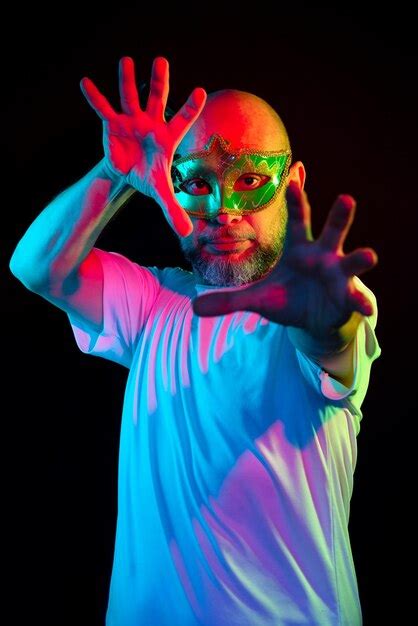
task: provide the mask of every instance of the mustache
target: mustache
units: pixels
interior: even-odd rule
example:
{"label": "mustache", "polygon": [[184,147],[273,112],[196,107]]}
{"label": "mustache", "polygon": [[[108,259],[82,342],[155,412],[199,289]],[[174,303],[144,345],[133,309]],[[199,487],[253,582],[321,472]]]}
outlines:
{"label": "mustache", "polygon": [[215,232],[211,231],[211,234],[204,234],[199,237],[199,242],[202,244],[208,243],[222,239],[228,239],[236,241],[247,239],[252,240],[256,239],[255,233],[240,232],[236,228],[232,227],[227,227],[222,229]]}

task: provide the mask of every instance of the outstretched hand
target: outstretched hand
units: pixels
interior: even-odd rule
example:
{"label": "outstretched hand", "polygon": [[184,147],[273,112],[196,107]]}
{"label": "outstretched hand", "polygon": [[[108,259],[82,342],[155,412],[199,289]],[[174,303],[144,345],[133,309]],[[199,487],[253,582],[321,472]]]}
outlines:
{"label": "outstretched hand", "polygon": [[117,176],[125,177],[127,183],[142,193],[155,199],[162,208],[168,222],[179,236],[186,236],[193,230],[192,221],[176,200],[171,179],[171,165],[175,149],[199,115],[205,103],[206,93],[202,88],[195,88],[186,102],[170,121],[166,123],[164,115],[169,91],[169,62],[163,57],[156,58],[153,63],[148,102],[145,110],[141,110],[135,79],[134,59],[125,56],[119,62],[119,86],[122,113],[117,113],[103,95],[89,78],[83,78],[80,84],[84,95],[91,106],[103,121],[103,145],[108,167]]}
{"label": "outstretched hand", "polygon": [[355,201],[350,195],[340,195],[332,207],[320,236],[314,241],[311,232],[310,206],[305,192],[291,181],[286,194],[288,213],[287,235],[283,254],[274,268],[263,278],[251,284],[231,290],[201,295],[193,301],[193,308],[196,315],[206,316],[221,315],[240,310],[257,312],[266,318],[277,323],[302,329],[313,337],[321,339],[346,323],[355,311],[366,317],[373,313],[371,301],[355,286],[354,277],[371,269],[377,262],[377,254],[371,248],[359,248],[347,254],[343,253],[343,245],[354,217]]}

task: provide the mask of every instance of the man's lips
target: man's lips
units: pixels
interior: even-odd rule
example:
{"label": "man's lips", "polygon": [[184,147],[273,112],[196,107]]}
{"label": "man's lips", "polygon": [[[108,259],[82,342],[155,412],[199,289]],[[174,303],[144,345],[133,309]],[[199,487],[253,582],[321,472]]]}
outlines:
{"label": "man's lips", "polygon": [[208,241],[205,245],[217,251],[229,251],[240,250],[244,247],[246,242],[250,242],[248,238],[223,238],[225,239],[220,239]]}
{"label": "man's lips", "polygon": [[245,241],[248,239],[246,238],[221,238],[223,239],[218,239],[209,241],[208,243],[212,244],[213,243],[217,244],[218,243],[232,243],[236,242]]}

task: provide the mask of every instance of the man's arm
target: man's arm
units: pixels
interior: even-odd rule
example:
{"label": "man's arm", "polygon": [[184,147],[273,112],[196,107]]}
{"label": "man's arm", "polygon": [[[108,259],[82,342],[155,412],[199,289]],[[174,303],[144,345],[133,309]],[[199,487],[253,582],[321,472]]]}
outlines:
{"label": "man's arm", "polygon": [[135,191],[132,187],[128,187],[123,178],[113,174],[103,160],[80,180],[56,197],[42,212],[30,226],[16,247],[10,262],[10,270],[26,287],[42,296],[69,313],[74,313],[93,324],[98,328],[102,327],[103,309],[102,299],[103,289],[103,277],[101,265],[92,249],[96,240],[108,222],[121,206]]}
{"label": "man's arm", "polygon": [[288,327],[288,334],[294,346],[299,350],[316,361],[321,368],[348,388],[352,385],[354,377],[354,357],[355,339],[359,325],[364,317],[357,312],[353,312],[348,321],[327,337],[319,338],[315,338],[300,328]]}
{"label": "man's arm", "polygon": [[349,196],[339,196],[333,206],[320,236],[316,240],[312,239],[310,224],[310,207],[306,195],[294,180],[290,180],[286,195],[289,218],[288,222],[287,243],[282,256],[277,264],[267,276],[251,285],[228,291],[201,295],[194,300],[193,307],[196,314],[205,316],[226,314],[239,310],[250,310],[287,327],[289,338],[297,349],[314,360],[327,372],[348,387],[352,384],[354,372],[354,355],[355,337],[362,319],[373,314],[373,306],[370,295],[363,291],[356,277],[374,267],[377,262],[377,254],[371,248],[359,248],[347,254],[343,253],[343,245],[354,217],[355,201]]}
{"label": "man's arm", "polygon": [[170,173],[174,150],[202,110],[206,95],[203,89],[195,89],[183,106],[168,123],[163,119],[168,93],[168,62],[163,58],[155,59],[152,70],[150,93],[146,110],[141,110],[136,85],[133,59],[125,57],[120,60],[119,83],[122,113],[117,113],[89,78],[81,80],[81,87],[86,98],[103,122],[103,146],[105,155],[102,161],[83,178],[54,199],[31,225],[17,246],[10,262],[10,270],[29,289],[39,294],[69,313],[74,313],[101,329],[103,321],[103,274],[101,264],[93,249],[94,244],[105,226],[121,206],[136,190],[154,199],[160,205],[169,224],[180,235],[188,235],[192,228],[191,220],[175,198]]}

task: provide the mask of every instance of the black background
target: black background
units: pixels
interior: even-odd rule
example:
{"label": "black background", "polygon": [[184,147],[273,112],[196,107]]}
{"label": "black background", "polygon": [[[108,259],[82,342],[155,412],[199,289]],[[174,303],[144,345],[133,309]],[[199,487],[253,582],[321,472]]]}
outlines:
{"label": "black background", "polygon": [[[2,25],[13,37],[3,52],[5,166],[3,170],[3,260],[6,357],[4,361],[4,489],[5,547],[12,557],[6,563],[13,617],[8,623],[91,626],[103,624],[113,551],[120,414],[127,369],[78,352],[66,315],[23,287],[10,273],[7,262],[26,228],[53,196],[82,176],[101,158],[101,124],[78,89],[81,77],[89,75],[117,107],[117,63],[123,54],[135,58],[139,80],[148,80],[153,57],[166,55],[171,67],[171,104],[179,107],[195,85],[206,89],[237,88],[261,95],[281,114],[290,134],[294,155],[307,166],[307,190],[313,210],[313,231],[317,234],[337,193],[351,193],[359,202],[355,221],[345,249],[366,245],[377,249],[380,265],[362,278],[377,296],[379,307],[377,334],[383,354],[374,365],[360,435],[350,527],[365,624],[410,624],[416,611],[406,566],[411,561],[416,531],[412,510],[416,496],[411,478],[414,454],[416,327],[413,302],[416,289],[416,113],[416,38],[411,13],[399,3],[386,9],[364,4],[343,9],[297,5],[201,6],[142,9],[140,3],[99,6],[88,4],[82,9],[67,4],[48,9],[18,9]],[[119,252],[144,265],[186,266],[175,237],[156,204],[136,194],[107,227],[96,245]]]}

